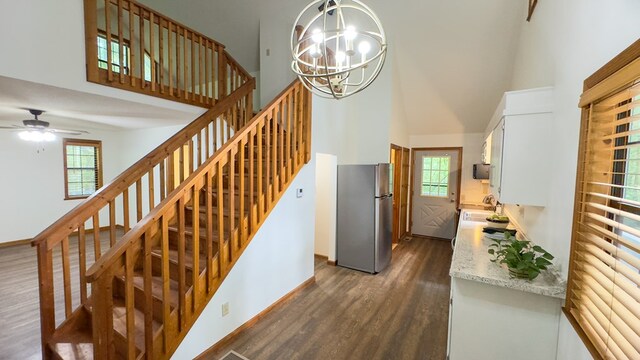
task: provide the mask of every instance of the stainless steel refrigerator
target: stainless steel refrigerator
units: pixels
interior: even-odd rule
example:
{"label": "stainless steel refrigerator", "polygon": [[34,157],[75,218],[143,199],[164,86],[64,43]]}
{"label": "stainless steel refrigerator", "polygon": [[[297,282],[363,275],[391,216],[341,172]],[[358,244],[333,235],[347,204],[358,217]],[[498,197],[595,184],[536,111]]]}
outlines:
{"label": "stainless steel refrigerator", "polygon": [[379,164],[375,165],[338,165],[337,204],[337,265],[371,273],[380,272],[388,266],[391,260],[392,242],[392,196],[390,188],[390,164]]}

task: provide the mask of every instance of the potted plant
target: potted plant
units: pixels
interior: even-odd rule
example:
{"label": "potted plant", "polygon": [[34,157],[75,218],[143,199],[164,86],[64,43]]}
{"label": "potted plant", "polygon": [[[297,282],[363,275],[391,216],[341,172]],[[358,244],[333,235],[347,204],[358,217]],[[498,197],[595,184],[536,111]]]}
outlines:
{"label": "potted plant", "polygon": [[504,239],[490,239],[494,242],[489,246],[488,253],[495,257],[490,261],[501,264],[506,264],[511,277],[532,280],[536,278],[542,270],[546,270],[552,264],[553,256],[541,247],[533,244],[529,241],[525,240],[518,240],[508,232],[504,232]]}

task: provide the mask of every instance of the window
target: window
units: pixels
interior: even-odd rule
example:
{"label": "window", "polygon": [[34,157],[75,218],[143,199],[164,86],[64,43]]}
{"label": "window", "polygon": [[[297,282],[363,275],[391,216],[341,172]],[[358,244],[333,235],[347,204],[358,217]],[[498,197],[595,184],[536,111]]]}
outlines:
{"label": "window", "polygon": [[[106,70],[108,67],[108,51],[106,33],[100,33],[97,38],[98,54],[98,67]],[[111,53],[112,71],[116,73],[120,73],[120,45],[117,37],[114,35],[111,39]],[[124,74],[129,75],[130,63],[130,46],[127,41],[123,41],[124,45],[122,46],[124,67]],[[145,51],[144,58],[144,77],[145,81],[151,81],[151,57],[148,52]],[[157,66],[157,61],[155,65]]]}
{"label": "window", "polygon": [[[621,62],[617,72],[611,73],[611,63],[600,72],[610,71],[604,76],[598,73],[586,81],[586,90],[581,99],[583,118],[580,137],[579,159],[569,275],[567,295],[564,312],[595,358],[640,359],[640,248],[640,42],[632,62]],[[601,80],[589,86],[592,78]],[[630,59],[627,53],[623,58]]]}
{"label": "window", "polygon": [[[98,49],[98,66],[103,69],[107,69],[108,57],[108,51],[106,35],[100,34],[97,39]],[[118,42],[112,38],[111,43],[111,53],[112,71],[116,73],[120,73],[120,46]],[[122,47],[123,55],[124,69],[124,73],[128,75],[129,73],[129,59],[130,48],[127,43]]]}
{"label": "window", "polygon": [[64,139],[63,149],[64,155],[65,189],[65,199],[78,199],[85,198],[92,194],[102,186],[101,142],[92,140]]}
{"label": "window", "polygon": [[422,169],[421,196],[438,197],[448,197],[449,189],[449,180],[451,156],[437,156],[433,157],[425,156],[422,159],[423,165]]}

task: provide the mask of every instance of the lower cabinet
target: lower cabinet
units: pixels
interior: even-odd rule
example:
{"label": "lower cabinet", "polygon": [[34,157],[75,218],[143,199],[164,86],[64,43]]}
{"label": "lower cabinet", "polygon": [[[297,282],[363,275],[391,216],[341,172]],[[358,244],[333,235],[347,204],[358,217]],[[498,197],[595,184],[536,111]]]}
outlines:
{"label": "lower cabinet", "polygon": [[559,317],[562,303],[561,299],[519,291],[468,280],[452,277],[451,282],[451,296],[448,345],[448,360],[500,360],[504,359],[515,360],[549,360],[556,359]]}

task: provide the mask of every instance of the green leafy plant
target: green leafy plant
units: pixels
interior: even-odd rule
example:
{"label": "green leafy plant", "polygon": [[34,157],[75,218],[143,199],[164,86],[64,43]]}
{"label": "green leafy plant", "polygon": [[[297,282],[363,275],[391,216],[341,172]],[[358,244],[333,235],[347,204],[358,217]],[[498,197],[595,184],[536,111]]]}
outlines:
{"label": "green leafy plant", "polygon": [[504,239],[490,239],[494,242],[489,245],[488,253],[494,256],[491,261],[495,263],[504,264],[508,267],[509,273],[511,277],[522,278],[532,280],[536,278],[542,270],[546,270],[552,264],[553,256],[541,247],[533,244],[529,241],[523,240],[518,240],[508,232],[504,232]]}

